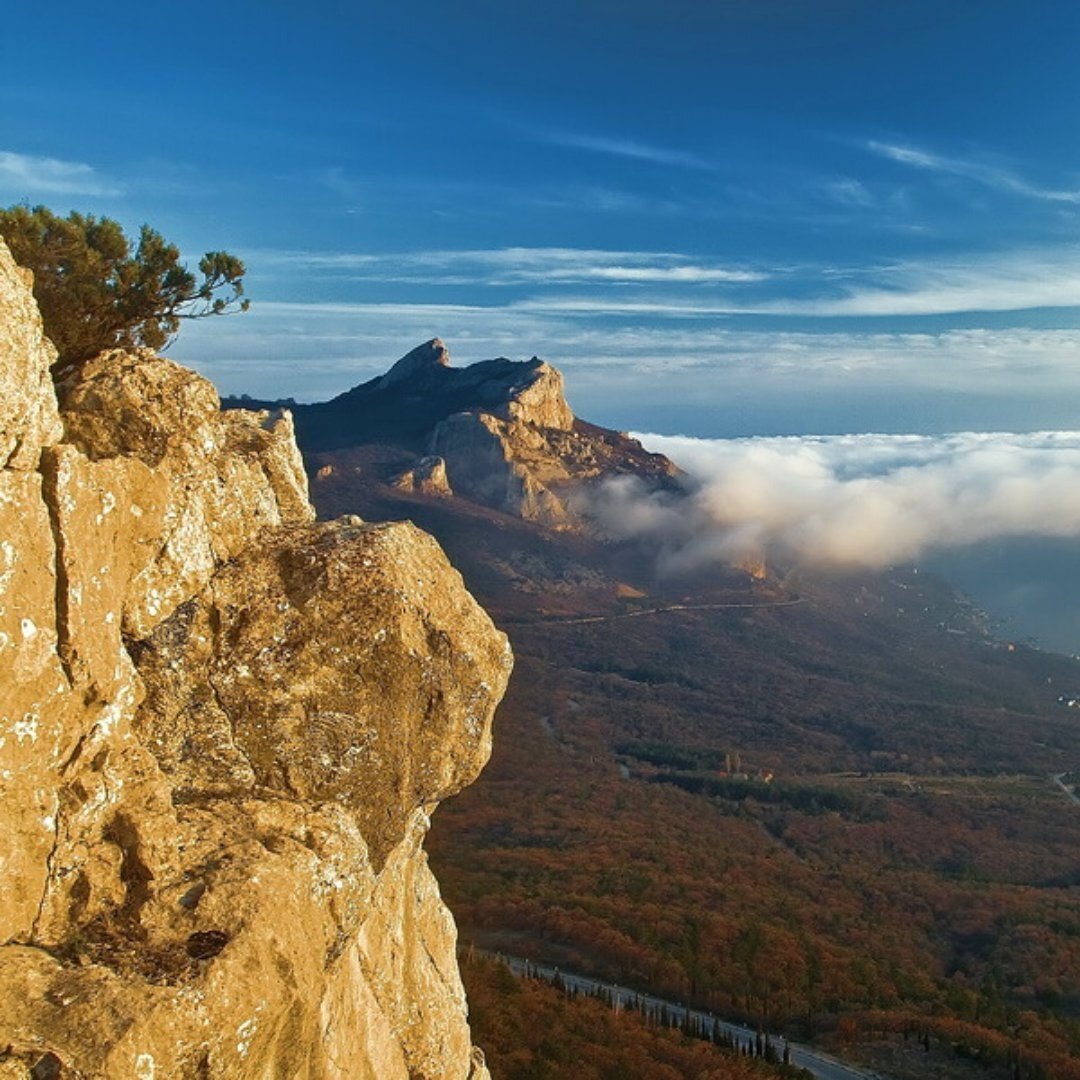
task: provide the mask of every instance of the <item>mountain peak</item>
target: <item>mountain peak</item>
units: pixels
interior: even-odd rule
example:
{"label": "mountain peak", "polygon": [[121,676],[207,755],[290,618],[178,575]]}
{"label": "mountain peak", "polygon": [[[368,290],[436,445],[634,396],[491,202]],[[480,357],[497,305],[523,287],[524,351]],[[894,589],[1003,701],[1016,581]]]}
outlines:
{"label": "mountain peak", "polygon": [[[580,522],[571,505],[574,491],[614,475],[631,474],[658,486],[677,484],[678,469],[663,456],[651,454],[627,436],[577,420],[565,397],[563,376],[557,368],[535,356],[525,362],[499,357],[458,368],[450,367],[448,351],[441,339],[435,338],[409,351],[383,375],[356,386],[328,402],[293,406],[299,440],[308,453],[371,446],[393,447],[407,455],[395,454],[382,479],[396,490],[442,497],[453,495],[526,519],[560,527],[576,527]],[[427,459],[439,459],[439,467],[428,475]],[[256,403],[233,400],[226,407]]]}
{"label": "mountain peak", "polygon": [[386,374],[382,376],[377,385],[380,390],[403,382],[416,380],[436,369],[450,367],[450,355],[442,340],[436,337],[413,349],[394,364]]}

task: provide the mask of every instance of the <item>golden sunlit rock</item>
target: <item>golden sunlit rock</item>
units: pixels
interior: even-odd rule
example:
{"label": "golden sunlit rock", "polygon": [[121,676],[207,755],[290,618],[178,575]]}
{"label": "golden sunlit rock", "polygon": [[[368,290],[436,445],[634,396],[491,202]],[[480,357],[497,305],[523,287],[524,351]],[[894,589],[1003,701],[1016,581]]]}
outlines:
{"label": "golden sunlit rock", "polygon": [[355,518],[315,525],[289,414],[221,412],[214,388],[199,376],[146,352],[105,352],[61,383],[59,413],[48,368],[52,358],[25,279],[0,243],[0,444],[6,464],[0,471],[0,866],[5,888],[0,918],[0,1039],[8,1059],[89,1077],[481,1078],[488,1073],[471,1043],[455,954],[456,931],[421,846],[434,804],[473,780],[490,753],[491,719],[510,672],[510,650],[431,538],[409,524],[365,525]]}

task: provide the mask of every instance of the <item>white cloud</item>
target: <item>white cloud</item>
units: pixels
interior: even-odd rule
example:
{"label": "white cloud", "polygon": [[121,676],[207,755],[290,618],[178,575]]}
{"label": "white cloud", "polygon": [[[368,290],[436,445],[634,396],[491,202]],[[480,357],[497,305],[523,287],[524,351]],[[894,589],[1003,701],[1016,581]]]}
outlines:
{"label": "white cloud", "polygon": [[524,202],[530,208],[542,208],[568,210],[578,214],[591,212],[627,216],[645,216],[653,218],[661,216],[684,215],[695,207],[683,198],[665,197],[655,194],[644,195],[640,193],[598,184],[572,183],[541,190],[525,195]]}
{"label": "white cloud", "polygon": [[267,301],[259,304],[258,310],[268,314],[317,319],[328,316],[343,316],[360,319],[380,318],[385,317],[398,318],[406,316],[412,319],[421,319],[468,316],[483,316],[497,309],[474,305],[427,303],[416,304],[388,302],[380,303],[316,302],[312,303]]}
{"label": "white cloud", "polygon": [[350,213],[358,212],[365,193],[365,187],[362,183],[350,178],[341,166],[332,166],[322,170],[315,176],[318,183],[332,193],[350,204]]}
{"label": "white cloud", "polygon": [[575,296],[540,296],[520,302],[529,310],[572,315],[632,314],[685,319],[740,315],[795,317],[903,317],[980,312],[1022,311],[1043,308],[1080,308],[1080,248],[1059,248],[1041,251],[973,254],[959,258],[901,262],[881,267],[850,268],[841,274],[813,267],[794,268],[786,274],[774,269],[762,279],[783,284],[789,295],[748,301],[735,295],[711,295],[707,301],[690,294],[651,297],[637,293],[633,299],[607,293]]}
{"label": "white cloud", "polygon": [[533,279],[552,281],[600,280],[618,282],[635,282],[685,284],[710,283],[741,283],[764,281],[768,275],[760,272],[708,266],[692,265],[661,267],[608,265],[602,266],[583,267],[575,273],[561,274],[557,271],[550,271],[543,277]]}
{"label": "white cloud", "polygon": [[808,267],[786,274],[764,275],[764,280],[782,281],[790,295],[749,301],[735,295],[711,294],[708,300],[697,299],[693,294],[655,296],[602,293],[574,296],[540,296],[522,301],[521,306],[530,310],[581,316],[626,314],[685,319],[740,315],[795,317],[902,317],[981,312],[1080,307],[1080,249],[1062,248],[1046,251],[972,255],[954,259],[902,262],[882,267],[851,268],[844,276]]}
{"label": "white cloud", "polygon": [[784,562],[880,567],[917,558],[927,552],[1010,536],[1080,537],[1080,431],[1060,431],[1021,435],[964,433],[945,436],[890,436],[878,435],[702,440],[678,436],[638,435],[649,449],[667,454],[701,484],[688,503],[652,492],[625,478],[609,483],[592,509],[611,532],[652,542],[658,549],[662,569],[678,572],[710,562],[733,562],[763,554]]}
{"label": "white cloud", "polygon": [[670,318],[713,318],[732,314],[753,312],[758,309],[738,305],[733,302],[725,303],[696,302],[691,300],[643,299],[622,299],[617,295],[606,295],[588,296],[564,296],[536,297],[514,302],[513,306],[520,310],[543,314],[588,317],[608,315],[625,315]]}
{"label": "white cloud", "polygon": [[1080,249],[1065,247],[1041,251],[973,254],[953,259],[900,262],[890,266],[865,270],[859,277],[850,278],[839,296],[776,300],[756,306],[756,312],[764,314],[855,317],[864,316],[909,316],[1080,307]]}
{"label": "white cloud", "polygon": [[[537,294],[513,301],[519,309],[548,315],[584,318],[611,315],[680,319],[714,319],[736,315],[776,317],[913,317],[949,314],[1080,307],[1080,247],[1062,245],[1054,248],[968,254],[865,266],[749,266],[675,252],[510,247],[502,249],[384,253],[253,251],[244,254],[252,270],[326,276],[342,281],[391,282],[418,285],[474,285],[480,287],[536,286]],[[574,296],[547,288],[582,285]],[[620,286],[639,286],[633,292]]]}
{"label": "white cloud", "polygon": [[824,193],[828,199],[846,208],[865,210],[877,207],[877,200],[863,183],[856,179],[848,177],[844,177],[826,182],[823,186]]}
{"label": "white cloud", "polygon": [[662,165],[706,171],[716,171],[716,166],[695,154],[617,137],[599,136],[582,133],[560,132],[549,132],[542,135],[543,141],[556,145]]}
{"label": "white cloud", "polygon": [[27,195],[46,194],[64,194],[106,197],[120,195],[122,190],[118,185],[101,177],[91,165],[47,157],[32,156],[8,151],[0,151],[0,187]]}
{"label": "white cloud", "polygon": [[352,280],[387,281],[421,284],[464,284],[497,285],[599,283],[673,284],[677,285],[757,283],[768,279],[769,273],[761,269],[729,265],[712,260],[702,260],[674,252],[628,251],[594,249],[509,247],[500,249],[469,249],[370,254],[341,252],[257,251],[247,253],[249,264],[346,275]]}
{"label": "white cloud", "polygon": [[996,189],[1044,201],[1072,204],[1080,204],[1080,189],[1058,189],[1041,186],[1030,182],[1008,169],[992,164],[975,160],[956,158],[934,153],[915,147],[871,140],[866,143],[866,149],[882,157],[918,169],[963,177]]}

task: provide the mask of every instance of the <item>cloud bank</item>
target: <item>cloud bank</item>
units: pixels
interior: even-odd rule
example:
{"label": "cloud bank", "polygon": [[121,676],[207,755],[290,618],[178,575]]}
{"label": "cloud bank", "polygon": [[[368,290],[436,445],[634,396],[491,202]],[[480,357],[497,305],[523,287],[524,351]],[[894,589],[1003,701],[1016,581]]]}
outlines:
{"label": "cloud bank", "polygon": [[860,435],[706,440],[676,436],[638,435],[648,449],[664,453],[682,466],[699,485],[686,502],[648,491],[629,477],[607,483],[592,511],[614,535],[643,540],[658,547],[662,572],[680,573],[714,562],[736,563],[762,556],[786,564],[879,567],[915,559],[926,553],[1009,536],[1080,537],[1080,431],[1028,433],[964,433],[941,436]]}

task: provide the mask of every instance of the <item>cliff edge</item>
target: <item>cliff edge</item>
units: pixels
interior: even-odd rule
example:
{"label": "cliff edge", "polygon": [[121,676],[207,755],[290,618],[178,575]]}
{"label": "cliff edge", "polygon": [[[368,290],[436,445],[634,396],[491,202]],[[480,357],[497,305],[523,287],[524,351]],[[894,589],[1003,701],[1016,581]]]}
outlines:
{"label": "cliff edge", "polygon": [[510,672],[510,650],[431,538],[409,524],[367,525],[355,517],[316,525],[288,412],[221,411],[214,388],[199,376],[148,353],[104,353],[54,390],[48,368],[55,354],[44,335],[27,279],[0,242],[0,801],[0,1077],[258,1077],[480,1080],[488,1072],[471,1044],[455,955],[455,929],[421,847],[433,806],[475,778],[490,751],[491,719]]}

